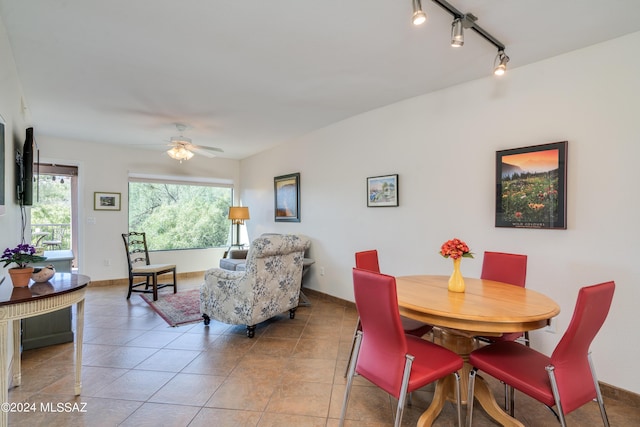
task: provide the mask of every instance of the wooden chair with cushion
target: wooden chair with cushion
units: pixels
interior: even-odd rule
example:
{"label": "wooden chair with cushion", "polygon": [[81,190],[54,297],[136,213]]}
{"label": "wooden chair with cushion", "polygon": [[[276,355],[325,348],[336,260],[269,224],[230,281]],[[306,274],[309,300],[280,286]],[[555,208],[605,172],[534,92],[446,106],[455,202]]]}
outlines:
{"label": "wooden chair with cushion", "polygon": [[[122,235],[125,247],[128,265],[129,275],[129,286],[127,298],[128,300],[133,292],[148,293],[152,293],[154,302],[158,299],[158,289],[166,287],[173,287],[173,293],[177,293],[176,266],[173,264],[151,264],[150,261],[146,239],[146,234],[143,232],[132,232],[123,234]],[[165,274],[173,274],[173,279],[172,283],[166,283],[162,284],[158,283],[158,277]],[[145,279],[140,282],[134,283],[136,277]],[[135,289],[140,287],[144,287],[144,289]]]}

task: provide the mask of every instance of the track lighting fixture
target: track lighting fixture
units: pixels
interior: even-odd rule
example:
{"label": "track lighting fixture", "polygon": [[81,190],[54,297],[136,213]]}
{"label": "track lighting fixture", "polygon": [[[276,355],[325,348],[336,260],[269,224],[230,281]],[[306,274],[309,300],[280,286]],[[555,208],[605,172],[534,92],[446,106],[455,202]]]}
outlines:
{"label": "track lighting fixture", "polygon": [[[476,24],[477,17],[470,13],[463,13],[445,0],[431,0],[451,14],[454,18],[451,29],[451,45],[454,47],[459,47],[464,45],[464,29],[470,29],[495,46],[498,50],[498,55],[494,63],[494,74],[501,75],[505,73],[507,64],[509,57],[504,53],[505,48],[504,44]],[[413,6],[413,13],[412,20],[415,25],[419,25],[426,21],[426,16],[422,10],[421,0],[412,0]]]}
{"label": "track lighting fixture", "polygon": [[[503,75],[506,71],[507,64],[510,58],[505,54],[504,50],[499,50],[497,55],[494,61],[494,74],[498,76],[499,76]],[[499,63],[496,67],[495,64],[499,62]]]}
{"label": "track lighting fixture", "polygon": [[460,18],[456,18],[452,23],[451,32],[451,47],[460,47],[464,45],[464,37],[462,21]]}
{"label": "track lighting fixture", "polygon": [[413,4],[413,8],[412,23],[417,26],[423,24],[426,20],[426,14],[422,11],[421,0],[412,0]]}

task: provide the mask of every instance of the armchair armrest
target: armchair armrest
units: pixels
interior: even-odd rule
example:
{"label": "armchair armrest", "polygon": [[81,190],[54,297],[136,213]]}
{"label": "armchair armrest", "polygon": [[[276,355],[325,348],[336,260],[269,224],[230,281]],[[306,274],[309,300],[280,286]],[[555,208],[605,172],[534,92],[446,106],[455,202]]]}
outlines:
{"label": "armchair armrest", "polygon": [[248,249],[238,249],[229,251],[227,258],[231,259],[246,259],[248,253]]}
{"label": "armchair armrest", "polygon": [[245,279],[246,271],[233,271],[217,268],[212,268],[205,272],[205,281],[200,288],[201,300],[201,311],[209,316],[226,323],[235,324],[247,324],[249,321],[253,304],[254,295],[254,291],[251,285],[251,281]]}

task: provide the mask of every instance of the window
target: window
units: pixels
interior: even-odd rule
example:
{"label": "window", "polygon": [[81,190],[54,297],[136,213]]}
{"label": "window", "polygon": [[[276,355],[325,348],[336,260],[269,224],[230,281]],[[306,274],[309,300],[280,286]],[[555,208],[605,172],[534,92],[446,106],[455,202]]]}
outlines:
{"label": "window", "polygon": [[227,217],[228,208],[232,203],[232,189],[230,185],[194,182],[184,183],[169,181],[130,178],[129,187],[129,231],[146,232],[149,250],[167,250],[208,248],[228,245],[229,225]]}

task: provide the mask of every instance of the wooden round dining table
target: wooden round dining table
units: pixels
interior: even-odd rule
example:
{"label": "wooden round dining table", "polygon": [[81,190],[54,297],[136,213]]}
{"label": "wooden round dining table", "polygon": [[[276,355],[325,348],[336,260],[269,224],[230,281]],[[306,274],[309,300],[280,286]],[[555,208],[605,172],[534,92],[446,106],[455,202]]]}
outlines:
{"label": "wooden round dining table", "polygon": [[[461,355],[465,362],[461,373],[461,391],[463,403],[466,403],[469,372],[471,368],[468,362],[468,354],[479,345],[476,336],[497,336],[507,332],[523,332],[545,327],[551,319],[559,314],[560,308],[551,298],[532,290],[505,283],[481,279],[465,278],[465,292],[452,292],[448,290],[448,276],[426,275],[396,277],[396,282],[399,310],[401,315],[436,326],[439,333],[435,334],[439,343]],[[422,415],[417,423],[419,427],[430,426],[439,414],[447,399],[455,401],[455,384],[452,375],[438,381],[431,405]],[[520,422],[510,416],[500,408],[487,384],[478,375],[474,390],[476,399],[490,416],[504,426],[523,426]]]}

